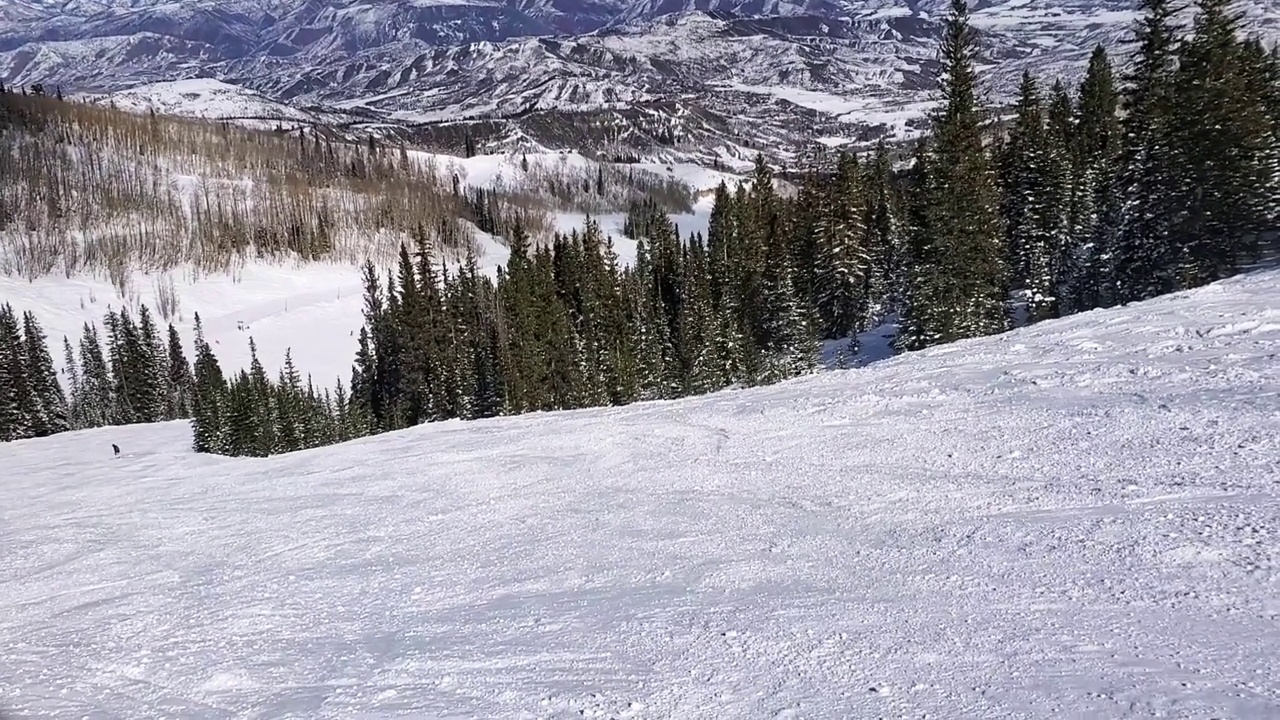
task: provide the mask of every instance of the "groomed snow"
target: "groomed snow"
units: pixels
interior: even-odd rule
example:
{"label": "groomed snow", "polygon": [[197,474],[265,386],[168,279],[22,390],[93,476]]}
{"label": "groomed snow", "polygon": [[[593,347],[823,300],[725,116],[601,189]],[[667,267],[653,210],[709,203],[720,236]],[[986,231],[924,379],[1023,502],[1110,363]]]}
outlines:
{"label": "groomed snow", "polygon": [[666,403],[432,426],[262,461],[191,455],[182,424],[102,429],[0,446],[0,666],[0,706],[17,717],[252,718],[474,717],[478,718],[1269,717],[1280,714],[1280,591],[1276,571],[1280,524],[1280,272],[1270,270],[1136,306],[1111,309],[771,387]]}

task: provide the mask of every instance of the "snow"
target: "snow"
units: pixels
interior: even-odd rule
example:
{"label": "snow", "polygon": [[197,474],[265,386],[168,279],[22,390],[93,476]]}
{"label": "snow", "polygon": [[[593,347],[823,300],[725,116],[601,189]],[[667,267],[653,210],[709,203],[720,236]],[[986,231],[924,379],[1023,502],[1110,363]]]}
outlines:
{"label": "snow", "polygon": [[0,686],[0,706],[19,717],[65,718],[612,717],[1269,717],[1280,712],[1280,592],[1276,572],[1280,524],[1280,272],[1269,270],[1135,306],[1104,310],[769,387],[672,402],[431,426],[261,461],[191,455],[182,424],[109,428],[0,445],[0,632],[7,682]]}
{"label": "snow", "polygon": [[[873,126],[886,125],[889,137],[904,139],[915,137],[919,132],[909,128],[908,123],[925,115],[937,105],[937,100],[926,100],[903,102],[899,92],[886,97],[852,96],[839,96],[824,92],[792,87],[751,85],[740,83],[728,83],[724,86],[737,91],[770,96],[808,109],[835,115],[840,122]],[[841,138],[822,138],[818,140],[829,146],[846,144],[851,141]],[[902,67],[893,71],[899,74],[911,67]]]}
{"label": "snow", "polygon": [[194,118],[221,119],[257,119],[256,126],[267,128],[273,127],[279,121],[286,121],[290,127],[297,123],[309,124],[315,120],[314,116],[285,104],[274,101],[252,90],[210,78],[187,79],[147,84],[108,94],[77,96],[79,100],[113,104],[118,109],[134,112],[146,112]]}

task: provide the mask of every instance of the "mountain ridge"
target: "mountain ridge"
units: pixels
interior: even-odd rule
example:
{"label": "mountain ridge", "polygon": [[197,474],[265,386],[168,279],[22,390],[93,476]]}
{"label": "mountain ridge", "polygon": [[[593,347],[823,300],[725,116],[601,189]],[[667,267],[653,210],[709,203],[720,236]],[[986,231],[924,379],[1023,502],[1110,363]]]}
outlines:
{"label": "mountain ridge", "polygon": [[[60,85],[77,92],[111,93],[154,83],[206,78],[236,85],[293,108],[346,112],[353,126],[388,123],[407,128],[489,120],[505,126],[491,150],[528,139],[552,147],[554,138],[520,119],[539,114],[594,115],[583,123],[613,126],[588,133],[593,148],[711,156],[800,147],[816,137],[831,145],[910,134],[907,120],[928,98],[943,2],[855,4],[833,0],[649,0],[637,3],[592,0],[450,1],[391,0],[380,2],[292,0],[266,4],[127,0],[115,3],[10,1],[0,7],[0,76],[6,83]],[[1006,0],[975,3],[972,19],[981,37],[991,99],[998,104],[1010,97],[1023,70],[1074,82],[1097,43],[1118,51],[1137,16],[1128,0]],[[1280,37],[1280,10],[1274,0],[1253,0],[1244,7],[1249,29],[1270,38]],[[856,114],[869,106],[891,122],[861,119]]]}

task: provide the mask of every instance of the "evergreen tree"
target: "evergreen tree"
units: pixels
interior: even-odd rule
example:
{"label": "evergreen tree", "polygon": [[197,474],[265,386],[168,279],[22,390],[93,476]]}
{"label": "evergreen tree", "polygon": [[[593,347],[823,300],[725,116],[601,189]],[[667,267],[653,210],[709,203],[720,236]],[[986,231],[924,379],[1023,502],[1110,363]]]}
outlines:
{"label": "evergreen tree", "polygon": [[791,269],[785,242],[779,233],[773,237],[760,282],[760,291],[757,297],[755,337],[761,360],[755,379],[757,384],[772,383],[810,371],[816,366],[817,350],[809,315],[795,290],[791,280]]}
{"label": "evergreen tree", "polygon": [[[1255,217],[1255,224],[1266,230],[1280,228],[1280,45],[1275,46],[1269,55],[1260,40],[1254,38],[1245,43],[1242,49],[1245,101],[1249,107],[1261,109],[1261,116],[1250,113],[1254,122],[1260,122],[1262,127],[1252,127],[1250,136],[1254,144],[1256,164],[1260,176],[1253,188],[1250,213]],[[1259,248],[1254,246],[1246,248],[1255,256]]]}
{"label": "evergreen tree", "polygon": [[28,363],[20,327],[12,307],[7,303],[0,307],[0,440],[5,441],[34,437],[41,424],[38,401],[28,375]]}
{"label": "evergreen tree", "polygon": [[232,404],[229,420],[229,429],[235,441],[243,450],[243,454],[256,457],[267,457],[276,446],[276,436],[278,428],[278,410],[272,385],[258,356],[255,340],[249,337],[250,369],[247,375],[247,386],[240,389],[236,402]]}
{"label": "evergreen tree", "polygon": [[1061,280],[1062,312],[1067,313],[1111,305],[1115,281],[1111,271],[1114,258],[1109,224],[1118,221],[1120,208],[1114,189],[1117,185],[1118,161],[1121,137],[1117,108],[1119,100],[1110,63],[1105,50],[1099,45],[1091,55],[1086,75],[1081,85],[1075,136],[1075,155],[1076,201],[1072,240],[1063,261],[1063,276]]}
{"label": "evergreen tree", "polygon": [[194,318],[195,326],[195,337],[194,390],[192,419],[193,435],[193,447],[196,452],[226,454],[229,450],[227,426],[228,407],[227,387],[220,365],[204,337],[200,318],[197,313]]}
{"label": "evergreen tree", "polygon": [[80,392],[74,403],[79,415],[77,424],[83,428],[99,427],[114,423],[116,415],[116,400],[114,394],[114,382],[111,376],[96,326],[85,323],[79,346],[81,375]]}
{"label": "evergreen tree", "polygon": [[861,183],[860,170],[854,156],[842,153],[838,161],[835,174],[822,196],[814,229],[815,249],[813,256],[815,265],[813,297],[823,337],[829,339],[844,338],[865,328],[867,311],[866,278],[869,271],[869,257],[864,244],[866,240],[866,222],[865,196]]}
{"label": "evergreen tree", "polygon": [[166,417],[171,420],[190,418],[193,410],[195,383],[191,366],[184,352],[179,334],[173,325],[169,323],[168,330],[167,363],[168,372]]}
{"label": "evergreen tree", "polygon": [[301,386],[301,379],[291,357],[291,350],[287,349],[284,365],[280,372],[278,381],[274,388],[275,409],[275,430],[271,454],[292,452],[310,446],[312,440],[318,433],[313,425],[313,418],[316,414],[316,410],[308,405],[308,400],[314,401],[314,390],[310,399],[304,393]]}
{"label": "evergreen tree", "polygon": [[64,372],[67,377],[67,382],[69,390],[68,397],[68,423],[71,429],[82,429],[86,426],[82,424],[82,411],[79,406],[82,389],[82,383],[78,364],[74,350],[68,338],[63,335]]}
{"label": "evergreen tree", "polygon": [[1072,181],[1073,108],[1064,86],[1055,83],[1048,108],[1043,104],[1036,81],[1029,73],[1024,73],[1015,123],[1001,157],[1003,195],[1002,210],[1006,235],[1012,287],[1021,291],[1027,304],[1027,319],[1032,322],[1054,316],[1058,309],[1058,293],[1065,257],[1071,253],[1071,227],[1076,218]]}
{"label": "evergreen tree", "polygon": [[1198,12],[1190,39],[1183,44],[1173,84],[1170,132],[1174,165],[1173,198],[1180,211],[1173,221],[1172,271],[1174,287],[1193,287],[1225,277],[1253,254],[1252,235],[1270,223],[1266,197],[1271,194],[1271,156],[1274,140],[1262,100],[1250,91],[1251,71],[1237,37],[1240,16],[1231,9],[1232,0],[1197,0]]}
{"label": "evergreen tree", "polygon": [[872,161],[866,169],[867,202],[866,241],[869,267],[864,295],[867,299],[867,327],[878,325],[901,310],[905,289],[905,242],[903,238],[900,201],[894,185],[893,171],[885,144],[880,141]]}
{"label": "evergreen tree", "polygon": [[1138,48],[1123,92],[1122,153],[1114,191],[1118,204],[1115,218],[1108,221],[1114,235],[1110,242],[1114,255],[1116,302],[1126,302],[1145,299],[1175,289],[1174,268],[1176,256],[1171,231],[1182,214],[1176,204],[1179,193],[1176,184],[1176,157],[1173,135],[1173,92],[1175,63],[1174,10],[1170,0],[1141,0],[1144,16],[1137,29]]}
{"label": "evergreen tree", "polygon": [[137,422],[156,422],[170,418],[167,413],[169,390],[168,354],[148,307],[143,304],[139,309],[137,333],[129,350],[129,363],[135,374]]}
{"label": "evergreen tree", "polygon": [[28,311],[23,314],[23,349],[27,364],[26,375],[36,406],[33,433],[38,437],[59,433],[71,429],[66,397],[58,379],[46,341],[46,337],[34,314]]}
{"label": "evergreen tree", "polygon": [[1002,331],[1007,327],[1004,305],[1007,281],[997,194],[982,136],[982,118],[976,95],[977,78],[974,69],[975,39],[969,23],[969,10],[964,0],[953,0],[942,43],[941,107],[932,115],[932,136],[927,148],[920,203],[927,229],[916,237],[912,261],[916,265],[909,301],[915,305],[906,319],[905,335],[912,349]]}

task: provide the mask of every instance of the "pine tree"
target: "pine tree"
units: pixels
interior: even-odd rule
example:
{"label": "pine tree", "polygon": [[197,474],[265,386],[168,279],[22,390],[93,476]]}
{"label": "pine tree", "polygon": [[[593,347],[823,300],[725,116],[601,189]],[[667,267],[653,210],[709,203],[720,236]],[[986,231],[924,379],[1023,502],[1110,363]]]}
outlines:
{"label": "pine tree", "polygon": [[106,426],[115,422],[116,412],[116,400],[114,394],[114,382],[110,374],[96,326],[85,323],[79,346],[81,375],[80,394],[74,403],[80,416],[78,424],[86,428]]}
{"label": "pine tree", "polygon": [[26,376],[37,407],[33,431],[35,436],[41,437],[71,430],[66,397],[58,379],[46,341],[46,337],[34,314],[28,311],[23,314],[23,348],[27,364]]}
{"label": "pine tree", "polygon": [[[1252,188],[1250,213],[1256,218],[1256,223],[1263,232],[1280,230],[1280,44],[1268,54],[1261,41],[1255,38],[1245,43],[1242,49],[1245,101],[1251,107],[1261,109],[1260,116],[1254,115],[1254,122],[1260,122],[1261,127],[1251,128],[1259,178]],[[1260,248],[1255,244],[1249,250],[1255,255]]]}
{"label": "pine tree", "polygon": [[868,327],[879,325],[901,310],[906,284],[904,257],[906,249],[902,233],[901,210],[898,196],[893,185],[893,173],[887,149],[882,141],[878,145],[872,161],[866,169],[867,202],[866,239],[869,267],[864,295],[867,299]]}
{"label": "pine tree", "polygon": [[1232,274],[1244,259],[1253,257],[1252,236],[1269,223],[1269,209],[1258,188],[1269,188],[1272,136],[1263,99],[1250,92],[1251,69],[1237,40],[1240,18],[1231,8],[1232,0],[1197,0],[1198,11],[1191,38],[1182,45],[1173,90],[1171,136],[1174,159],[1174,198],[1180,211],[1171,228],[1175,243],[1173,275],[1177,287],[1194,287]]}
{"label": "pine tree", "polygon": [[107,351],[112,382],[112,412],[110,424],[117,425],[139,422],[139,414],[135,405],[139,399],[137,376],[140,369],[132,364],[137,355],[137,331],[127,310],[123,308],[118,312],[109,310],[103,320],[107,330]]}
{"label": "pine tree", "polygon": [[72,346],[68,337],[64,335],[63,342],[64,367],[63,372],[67,377],[68,391],[68,422],[70,429],[83,429],[83,412],[80,407],[80,399],[82,395],[82,384],[79,366]]}
{"label": "pine tree", "polygon": [[942,43],[941,107],[931,117],[933,130],[927,149],[921,205],[927,231],[917,236],[913,261],[919,266],[913,275],[910,302],[915,304],[905,320],[911,325],[903,330],[913,348],[1003,331],[1008,323],[1004,308],[1007,280],[997,194],[982,136],[982,119],[976,96],[977,78],[974,69],[975,39],[969,23],[969,10],[964,0],[953,0]]}
{"label": "pine tree", "polygon": [[194,399],[194,378],[191,366],[184,352],[179,334],[173,325],[169,323],[168,330],[167,363],[168,375],[168,393],[166,407],[166,417],[171,420],[191,418]]}
{"label": "pine tree", "polygon": [[1086,75],[1081,85],[1075,137],[1076,175],[1077,190],[1072,242],[1064,261],[1063,277],[1061,282],[1064,314],[1110,305],[1113,301],[1114,278],[1112,273],[1113,253],[1109,224],[1117,221],[1121,212],[1116,193],[1121,133],[1116,111],[1119,100],[1109,59],[1104,49],[1098,45],[1091,55]]}
{"label": "pine tree", "polygon": [[139,309],[138,329],[129,353],[130,366],[135,370],[137,398],[135,408],[138,422],[157,422],[168,418],[167,410],[169,391],[168,354],[148,308],[143,304]]}
{"label": "pine tree", "polygon": [[33,437],[41,424],[38,403],[27,374],[29,364],[25,356],[25,348],[20,328],[12,307],[7,303],[0,307],[0,442]]}
{"label": "pine tree", "polygon": [[200,318],[197,313],[194,318],[195,336],[194,390],[192,420],[193,434],[193,447],[196,452],[226,454],[229,450],[227,426],[227,385],[217,359],[204,337]]}
{"label": "pine tree", "polygon": [[274,388],[275,422],[275,431],[270,454],[292,452],[310,446],[309,438],[315,435],[315,429],[310,426],[310,420],[315,411],[307,406],[306,399],[301,386],[301,379],[291,357],[291,350],[286,349],[284,365],[280,372],[278,381]]}
{"label": "pine tree", "polygon": [[1033,322],[1052,316],[1056,286],[1053,270],[1058,230],[1058,217],[1064,210],[1063,198],[1056,197],[1054,160],[1051,156],[1053,142],[1046,131],[1045,112],[1036,80],[1025,71],[1020,88],[1016,119],[1003,155],[1004,197],[1002,212],[1007,233],[1012,286],[1024,292],[1028,308],[1028,319]]}
{"label": "pine tree", "polygon": [[1047,240],[1049,260],[1048,286],[1046,295],[1054,299],[1042,313],[1057,316],[1063,314],[1062,295],[1069,266],[1077,252],[1075,245],[1082,219],[1089,211],[1083,200],[1086,193],[1077,173],[1075,106],[1064,84],[1059,80],[1054,84],[1047,110],[1043,149],[1045,161],[1046,180],[1041,215],[1043,222],[1041,232]]}
{"label": "pine tree", "polygon": [[[255,340],[249,337],[250,369],[247,376],[248,387],[242,388],[237,404],[233,404],[230,420],[231,431],[244,450],[244,454],[255,457],[265,457],[271,454],[276,442],[279,418],[275,395],[271,382],[258,356]],[[239,415],[248,412],[247,417]]]}
{"label": "pine tree", "polygon": [[220,453],[233,456],[266,457],[269,453],[271,439],[263,436],[263,426],[258,414],[261,407],[262,400],[254,381],[246,371],[240,370],[229,384],[226,394],[225,444]]}
{"label": "pine tree", "polygon": [[769,252],[760,282],[760,291],[757,297],[755,335],[757,346],[760,350],[761,362],[754,381],[759,384],[772,383],[810,371],[816,366],[817,349],[810,317],[794,288],[791,279],[791,269],[785,241],[779,233],[771,239]]}
{"label": "pine tree", "polygon": [[1144,299],[1176,289],[1174,270],[1176,258],[1171,229],[1178,223],[1181,212],[1175,203],[1180,194],[1176,185],[1176,157],[1173,136],[1173,97],[1175,50],[1172,3],[1168,0],[1141,0],[1144,16],[1136,31],[1139,46],[1123,92],[1122,151],[1114,192],[1118,205],[1115,217],[1106,221],[1114,234],[1109,243],[1114,253],[1115,279],[1115,300],[1121,303]]}
{"label": "pine tree", "polygon": [[814,230],[815,248],[813,259],[815,264],[813,300],[821,326],[822,336],[827,339],[843,338],[865,329],[867,312],[866,279],[869,269],[869,257],[864,245],[866,238],[866,220],[865,197],[861,183],[860,170],[854,156],[845,153],[838,160],[835,176],[822,193]]}

